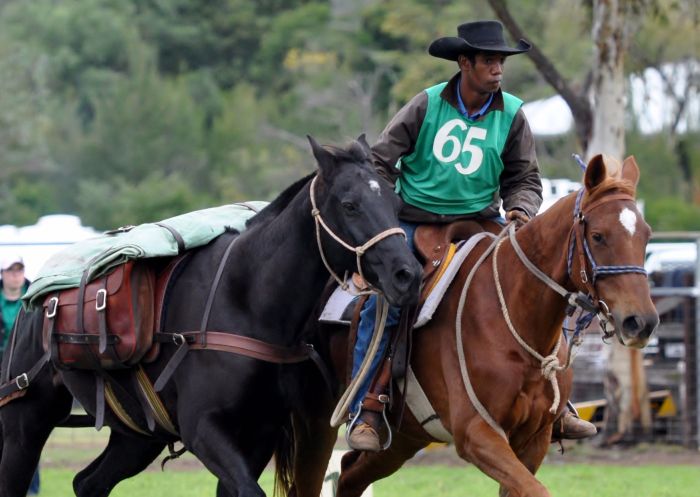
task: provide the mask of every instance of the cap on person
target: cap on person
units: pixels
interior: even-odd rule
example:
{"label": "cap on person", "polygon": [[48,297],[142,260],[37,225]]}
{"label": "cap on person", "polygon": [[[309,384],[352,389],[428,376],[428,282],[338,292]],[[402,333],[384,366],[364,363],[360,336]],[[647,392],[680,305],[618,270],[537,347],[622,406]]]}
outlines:
{"label": "cap on person", "polygon": [[5,271],[16,265],[20,265],[23,269],[25,265],[22,257],[17,255],[10,255],[2,258],[0,264],[0,270]]}

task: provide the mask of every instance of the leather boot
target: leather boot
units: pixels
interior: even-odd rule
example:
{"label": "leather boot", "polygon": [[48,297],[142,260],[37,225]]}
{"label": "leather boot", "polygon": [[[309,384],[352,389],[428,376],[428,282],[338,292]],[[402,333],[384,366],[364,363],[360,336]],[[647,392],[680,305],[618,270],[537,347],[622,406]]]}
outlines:
{"label": "leather boot", "polygon": [[378,416],[374,413],[362,410],[360,416],[349,435],[347,439],[348,445],[355,450],[377,452],[381,450],[380,438],[376,427],[378,423]]}
{"label": "leather boot", "polygon": [[378,452],[381,448],[378,432],[368,424],[362,421],[358,421],[353,428],[348,438],[348,444],[352,449],[362,451]]}
{"label": "leather boot", "polygon": [[556,441],[564,439],[571,440],[577,440],[591,437],[597,434],[597,428],[591,423],[580,418],[573,412],[566,410],[560,418],[555,421],[551,440]]}

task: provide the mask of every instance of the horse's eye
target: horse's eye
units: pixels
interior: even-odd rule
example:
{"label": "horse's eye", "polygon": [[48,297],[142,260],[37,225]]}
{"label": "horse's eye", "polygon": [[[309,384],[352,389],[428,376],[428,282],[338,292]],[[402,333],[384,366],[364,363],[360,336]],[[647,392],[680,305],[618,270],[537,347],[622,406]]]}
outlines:
{"label": "horse's eye", "polygon": [[604,238],[603,237],[600,233],[592,233],[591,238],[592,236],[593,241],[597,242],[595,243],[600,243],[602,242]]}
{"label": "horse's eye", "polygon": [[344,202],[343,201],[342,206],[346,213],[351,214],[355,214],[357,211],[355,204],[351,202]]}

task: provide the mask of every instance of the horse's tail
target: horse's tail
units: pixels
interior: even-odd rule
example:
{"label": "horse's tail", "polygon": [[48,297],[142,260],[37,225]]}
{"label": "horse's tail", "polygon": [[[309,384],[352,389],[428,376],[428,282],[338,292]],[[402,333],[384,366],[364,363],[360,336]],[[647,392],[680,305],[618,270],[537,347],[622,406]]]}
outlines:
{"label": "horse's tail", "polygon": [[292,416],[290,413],[283,424],[277,443],[274,454],[275,460],[275,481],[274,496],[281,497],[287,496],[293,484],[295,447],[296,444],[292,421]]}

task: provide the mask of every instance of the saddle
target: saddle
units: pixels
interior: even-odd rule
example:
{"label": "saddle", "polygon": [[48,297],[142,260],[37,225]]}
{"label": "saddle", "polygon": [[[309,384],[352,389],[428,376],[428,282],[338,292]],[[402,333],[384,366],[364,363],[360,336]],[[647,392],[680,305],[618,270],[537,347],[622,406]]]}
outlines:
{"label": "saddle", "polygon": [[43,304],[45,316],[43,327],[44,349],[50,351],[53,362],[60,367],[95,370],[104,370],[129,368],[141,362],[149,362],[155,359],[159,351],[159,345],[153,338],[159,324],[165,290],[175,267],[182,257],[176,257],[166,263],[162,260],[146,259],[128,262],[118,266],[104,276],[90,282],[84,278],[79,287],[54,292],[48,295]]}
{"label": "saddle", "polygon": [[421,297],[421,302],[425,300],[430,292],[437,282],[454,252],[453,242],[465,240],[478,233],[485,231],[497,233],[503,228],[497,222],[488,220],[462,220],[447,224],[424,224],[417,227],[414,236],[414,243],[417,251],[424,261],[423,272],[423,291]]}

